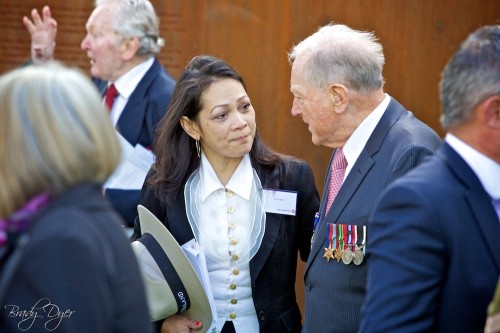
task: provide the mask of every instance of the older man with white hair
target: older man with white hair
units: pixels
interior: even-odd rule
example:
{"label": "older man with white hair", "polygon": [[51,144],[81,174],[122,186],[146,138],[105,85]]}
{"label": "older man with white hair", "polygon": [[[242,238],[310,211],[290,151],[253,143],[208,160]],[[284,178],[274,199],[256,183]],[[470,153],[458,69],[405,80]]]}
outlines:
{"label": "older man with white hair", "polygon": [[[148,149],[153,146],[155,127],[168,109],[175,82],[155,57],[163,44],[163,39],[159,35],[159,22],[152,4],[147,0],[97,0],[93,11],[86,24],[87,34],[81,43],[81,47],[87,54],[90,59],[91,67],[90,71],[94,82],[104,97],[104,101],[110,110],[111,120],[121,135],[133,146],[140,145]],[[50,7],[44,6],[41,17],[35,8],[31,13],[31,19],[24,17],[23,21],[31,35],[32,60],[37,63],[49,61],[53,59],[57,29],[57,23],[51,14]],[[127,226],[132,227],[137,214],[137,206],[140,201],[140,189],[107,188],[105,194],[125,221]]]}

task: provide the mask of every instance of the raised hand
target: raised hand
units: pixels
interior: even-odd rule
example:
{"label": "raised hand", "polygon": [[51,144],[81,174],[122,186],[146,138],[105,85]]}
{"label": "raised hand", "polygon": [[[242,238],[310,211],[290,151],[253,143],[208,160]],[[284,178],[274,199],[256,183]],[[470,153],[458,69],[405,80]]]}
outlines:
{"label": "raised hand", "polygon": [[33,61],[37,63],[53,60],[55,45],[56,45],[55,41],[57,32],[57,24],[56,19],[52,18],[50,8],[47,6],[43,6],[42,13],[43,17],[41,17],[36,9],[31,10],[31,19],[26,16],[23,17],[23,24],[25,25],[31,36],[31,56]]}

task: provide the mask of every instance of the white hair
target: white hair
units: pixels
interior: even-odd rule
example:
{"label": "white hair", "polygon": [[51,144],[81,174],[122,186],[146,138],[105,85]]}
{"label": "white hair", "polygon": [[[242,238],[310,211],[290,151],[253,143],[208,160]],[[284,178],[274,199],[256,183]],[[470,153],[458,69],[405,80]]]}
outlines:
{"label": "white hair", "polygon": [[149,0],[95,0],[95,7],[105,4],[112,3],[117,3],[120,8],[116,14],[111,25],[114,31],[125,38],[138,37],[140,46],[137,52],[137,56],[152,55],[156,55],[164,44],[164,39],[159,36],[159,20],[151,3]]}
{"label": "white hair", "polygon": [[308,84],[318,87],[324,87],[333,82],[341,83],[351,89],[363,92],[370,92],[382,88],[384,83],[382,71],[385,60],[382,46],[377,40],[374,33],[355,30],[341,24],[329,24],[320,28],[316,32],[294,46],[288,54],[288,59],[291,65],[300,56],[308,56],[304,68],[304,79]]}

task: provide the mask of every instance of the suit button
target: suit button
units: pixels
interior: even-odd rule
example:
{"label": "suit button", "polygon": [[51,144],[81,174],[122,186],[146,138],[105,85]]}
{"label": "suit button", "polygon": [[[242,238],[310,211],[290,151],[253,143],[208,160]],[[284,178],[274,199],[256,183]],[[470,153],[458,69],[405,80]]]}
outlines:
{"label": "suit button", "polygon": [[260,311],[258,316],[261,321],[264,321],[265,317],[264,311]]}
{"label": "suit button", "polygon": [[311,289],[311,283],[308,281],[306,281],[305,285],[305,289],[308,291],[312,290]]}

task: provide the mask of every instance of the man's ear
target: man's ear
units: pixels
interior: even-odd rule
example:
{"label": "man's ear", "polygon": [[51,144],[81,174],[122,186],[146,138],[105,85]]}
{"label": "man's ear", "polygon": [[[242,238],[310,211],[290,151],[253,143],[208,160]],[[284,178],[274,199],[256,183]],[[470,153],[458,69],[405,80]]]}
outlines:
{"label": "man's ear", "polygon": [[488,98],[481,103],[479,109],[481,113],[481,117],[488,126],[496,129],[500,129],[500,96],[495,95]]}
{"label": "man's ear", "polygon": [[137,52],[138,51],[140,47],[140,43],[138,38],[136,37],[126,38],[122,43],[122,46],[121,46],[123,50],[122,57],[124,61],[127,61],[131,59],[136,56]]}
{"label": "man's ear", "polygon": [[180,119],[180,123],[185,132],[191,137],[195,140],[200,140],[200,133],[199,129],[198,124],[194,121],[185,116],[184,116]]}
{"label": "man's ear", "polygon": [[340,113],[344,112],[349,101],[349,90],[344,85],[340,84],[333,84],[329,87],[329,91],[332,103],[334,105],[335,111],[335,112],[340,114]]}

